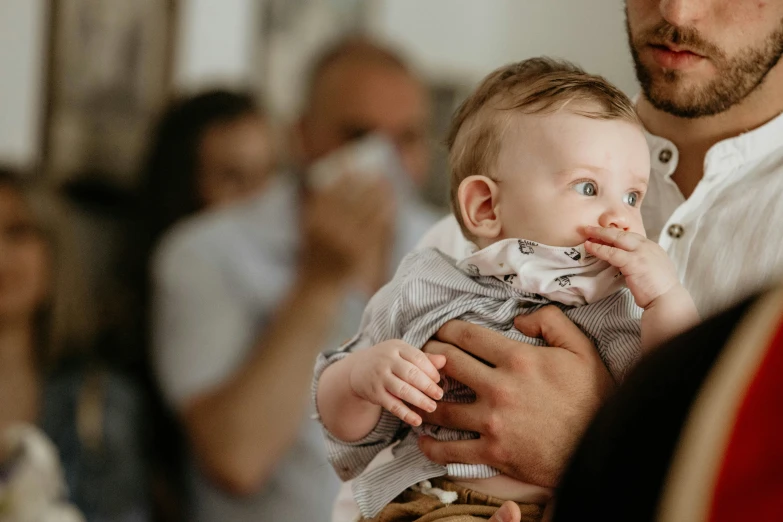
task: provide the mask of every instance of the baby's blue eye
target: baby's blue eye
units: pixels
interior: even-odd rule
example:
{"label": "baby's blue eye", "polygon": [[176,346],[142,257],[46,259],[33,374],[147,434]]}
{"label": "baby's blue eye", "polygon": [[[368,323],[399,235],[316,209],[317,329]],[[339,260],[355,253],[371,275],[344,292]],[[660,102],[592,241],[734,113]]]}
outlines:
{"label": "baby's blue eye", "polygon": [[573,188],[576,192],[585,196],[595,196],[597,193],[597,188],[595,183],[591,182],[581,182],[574,185]]}
{"label": "baby's blue eye", "polygon": [[624,202],[629,205],[633,207],[637,207],[640,196],[638,192],[629,192],[631,193],[627,193],[624,197]]}

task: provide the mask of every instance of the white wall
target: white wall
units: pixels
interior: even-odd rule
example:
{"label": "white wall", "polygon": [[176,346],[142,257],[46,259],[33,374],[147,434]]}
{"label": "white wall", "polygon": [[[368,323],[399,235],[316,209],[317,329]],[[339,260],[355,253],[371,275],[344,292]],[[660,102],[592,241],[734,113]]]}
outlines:
{"label": "white wall", "polygon": [[589,72],[603,75],[628,94],[635,94],[638,89],[626,35],[624,12],[624,2],[620,0],[534,0],[512,2],[512,8],[506,20],[506,33],[510,35],[511,53],[519,53],[516,57],[510,54],[509,61],[542,54],[569,59],[577,63]]}
{"label": "white wall", "polygon": [[175,89],[183,90],[193,90],[218,84],[232,86],[247,86],[253,79],[257,65],[256,36],[260,22],[259,0],[180,0],[173,73]]}
{"label": "white wall", "polygon": [[[427,75],[435,79],[458,79],[471,83],[501,64],[531,56],[544,54],[571,59],[592,72],[602,73],[628,93],[637,91],[626,42],[621,0],[367,0],[372,6],[371,29],[397,43],[417,61]],[[261,0],[180,0],[173,73],[175,87],[183,91],[221,83],[239,86],[258,83],[261,52],[257,47]],[[36,162],[41,139],[46,41],[46,0],[0,0],[0,161],[24,166]]]}
{"label": "white wall", "polygon": [[619,0],[375,0],[371,24],[375,32],[394,42],[414,58],[429,77],[464,78],[476,81],[493,69],[505,63],[539,55],[547,55],[572,60],[591,72],[602,74],[629,94],[635,92],[636,85],[624,30],[623,2]]}
{"label": "white wall", "polygon": [[0,5],[0,162],[21,167],[32,166],[38,159],[38,152],[41,141],[41,128],[44,100],[44,81],[46,38],[46,19],[45,0],[1,0]]}

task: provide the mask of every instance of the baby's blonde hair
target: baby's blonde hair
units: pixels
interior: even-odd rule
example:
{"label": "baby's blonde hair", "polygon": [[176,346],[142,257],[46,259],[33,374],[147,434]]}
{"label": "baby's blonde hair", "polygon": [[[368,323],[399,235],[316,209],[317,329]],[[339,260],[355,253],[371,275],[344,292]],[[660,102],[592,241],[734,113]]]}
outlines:
{"label": "baby's blonde hair", "polygon": [[500,149],[507,116],[512,113],[533,114],[552,113],[569,106],[568,110],[586,117],[605,120],[622,120],[641,125],[631,100],[621,91],[601,76],[589,74],[570,62],[546,58],[533,58],[504,66],[490,73],[456,111],[447,136],[447,144],[451,174],[450,192],[452,208],[464,234],[469,237],[460,212],[457,196],[460,183],[469,176],[479,174],[493,178]]}

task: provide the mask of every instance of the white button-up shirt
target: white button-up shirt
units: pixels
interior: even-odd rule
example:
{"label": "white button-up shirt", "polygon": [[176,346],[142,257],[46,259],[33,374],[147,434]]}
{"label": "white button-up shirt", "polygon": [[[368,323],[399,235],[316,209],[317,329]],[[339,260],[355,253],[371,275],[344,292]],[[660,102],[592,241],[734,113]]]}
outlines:
{"label": "white button-up shirt", "polygon": [[678,164],[679,152],[669,140],[646,133],[651,153],[651,170],[648,194],[642,205],[642,213],[648,237],[659,242],[673,260],[681,280],[693,297],[701,314],[706,315],[722,309],[738,299],[777,279],[783,272],[783,114],[757,129],[720,142],[711,147],[705,158],[703,177],[687,201],[671,178]]}

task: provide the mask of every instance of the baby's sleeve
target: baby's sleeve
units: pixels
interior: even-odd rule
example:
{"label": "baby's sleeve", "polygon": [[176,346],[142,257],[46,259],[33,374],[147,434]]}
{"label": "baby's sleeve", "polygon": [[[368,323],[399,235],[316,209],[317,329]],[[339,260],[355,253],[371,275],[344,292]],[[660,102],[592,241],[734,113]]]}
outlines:
{"label": "baby's sleeve", "polygon": [[626,373],[634,364],[640,355],[641,351],[641,318],[643,310],[637,305],[630,291],[626,288],[612,296],[612,301],[602,318],[600,333],[597,337],[597,348],[601,357],[607,366],[613,378],[618,383],[622,381]]}
{"label": "baby's sleeve", "polygon": [[[312,399],[317,408],[316,398],[319,380],[326,368],[358,350],[366,349],[386,340],[403,338],[403,318],[400,307],[402,290],[408,272],[404,261],[395,277],[373,296],[364,311],[359,331],[356,336],[334,351],[321,353],[317,358],[312,386]],[[380,451],[392,444],[406,427],[396,416],[383,409],[379,422],[369,434],[357,441],[345,442],[336,438],[322,425],[329,461],[342,480],[349,480],[359,475]],[[320,421],[320,417],[316,413],[316,418]]]}

